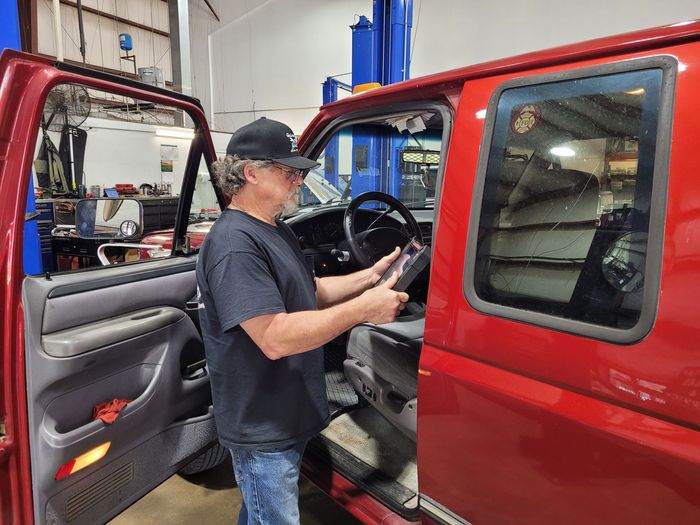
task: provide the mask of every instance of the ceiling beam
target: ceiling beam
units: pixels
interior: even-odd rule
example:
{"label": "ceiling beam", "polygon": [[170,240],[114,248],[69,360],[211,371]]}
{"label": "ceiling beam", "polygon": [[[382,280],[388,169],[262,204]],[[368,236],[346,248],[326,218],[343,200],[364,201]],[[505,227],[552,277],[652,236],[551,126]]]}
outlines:
{"label": "ceiling beam", "polygon": [[[128,26],[139,28],[165,37],[170,38],[170,33],[141,24],[140,23],[123,18],[111,13],[104,12],[94,8],[82,5],[82,11],[86,12],[107,18]],[[59,0],[61,4],[67,5],[77,9],[77,3],[70,0]]]}
{"label": "ceiling beam", "polygon": [[[118,76],[126,77],[131,79],[142,80],[138,76],[131,72],[124,71],[111,68],[94,64],[83,64],[82,61],[78,61],[64,58],[63,62],[74,65],[112,74]],[[52,60],[57,60],[55,56],[53,55],[42,53],[35,53],[41,56],[48,58]],[[173,85],[173,82],[166,80],[165,85],[171,89]]]}

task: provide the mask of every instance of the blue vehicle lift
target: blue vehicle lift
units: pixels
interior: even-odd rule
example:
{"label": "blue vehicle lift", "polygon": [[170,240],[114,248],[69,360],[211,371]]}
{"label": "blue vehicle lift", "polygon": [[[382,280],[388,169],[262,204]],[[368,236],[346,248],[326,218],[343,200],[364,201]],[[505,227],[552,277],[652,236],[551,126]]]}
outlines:
{"label": "blue vehicle lift", "polygon": [[[413,0],[374,0],[372,22],[362,15],[352,29],[352,86],[370,83],[386,85],[405,80],[410,78],[410,39],[412,23]],[[353,132],[352,155],[352,197],[368,191],[383,191],[399,198],[402,175],[399,169],[400,146],[405,140],[389,136],[377,136],[375,129],[364,131],[357,125]],[[383,161],[389,155],[393,156],[389,165],[391,172],[387,174],[387,163]]]}
{"label": "blue vehicle lift", "polygon": [[[324,165],[324,175],[326,179],[337,188],[340,187],[338,175],[338,167],[339,137],[335,134],[326,146],[325,150]],[[323,103],[324,105],[338,100],[338,90],[341,89],[348,92],[352,92],[352,86],[342,82],[333,77],[327,77],[323,84]]]}
{"label": "blue vehicle lift", "polygon": [[[410,78],[410,37],[412,24],[413,0],[373,0],[373,21],[362,15],[352,27],[352,87],[329,76],[323,84],[323,104],[338,100],[338,89],[349,91],[361,84],[375,83],[386,85]],[[375,128],[363,130],[361,126],[354,126],[352,136],[352,197],[368,191],[385,191],[399,198],[402,175],[400,171],[400,151],[405,139],[388,136],[377,136]],[[325,178],[335,186],[340,188],[338,173],[339,138],[336,134],[325,147]],[[387,173],[386,163],[381,161],[390,154],[394,157],[390,163],[391,173]]]}
{"label": "blue vehicle lift", "polygon": [[[36,220],[36,206],[33,187],[33,181],[30,179],[25,216],[23,264],[25,274],[39,274],[43,272],[38,227]],[[17,0],[0,0],[0,11],[6,14],[0,17],[0,50],[7,48],[21,50],[21,44],[19,28],[19,17]]]}

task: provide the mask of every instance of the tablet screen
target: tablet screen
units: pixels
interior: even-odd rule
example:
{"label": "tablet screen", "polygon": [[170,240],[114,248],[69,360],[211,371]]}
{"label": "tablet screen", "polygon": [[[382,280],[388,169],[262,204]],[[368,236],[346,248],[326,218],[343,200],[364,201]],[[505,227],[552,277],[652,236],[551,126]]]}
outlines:
{"label": "tablet screen", "polygon": [[423,247],[421,243],[415,239],[412,239],[403,249],[400,254],[378,281],[377,286],[385,282],[394,272],[398,271],[399,279],[403,274],[411,265],[413,261]]}

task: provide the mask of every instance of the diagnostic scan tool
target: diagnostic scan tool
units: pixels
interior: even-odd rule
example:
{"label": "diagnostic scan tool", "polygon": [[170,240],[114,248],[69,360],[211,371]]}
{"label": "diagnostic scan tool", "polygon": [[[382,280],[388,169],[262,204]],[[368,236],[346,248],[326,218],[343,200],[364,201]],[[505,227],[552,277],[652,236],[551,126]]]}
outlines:
{"label": "diagnostic scan tool", "polygon": [[406,246],[402,249],[401,253],[382,276],[375,286],[379,286],[389,279],[394,272],[399,272],[399,277],[397,282],[393,287],[394,290],[402,292],[406,290],[413,281],[428,264],[430,260],[429,248],[418,241],[415,238],[410,240]]}

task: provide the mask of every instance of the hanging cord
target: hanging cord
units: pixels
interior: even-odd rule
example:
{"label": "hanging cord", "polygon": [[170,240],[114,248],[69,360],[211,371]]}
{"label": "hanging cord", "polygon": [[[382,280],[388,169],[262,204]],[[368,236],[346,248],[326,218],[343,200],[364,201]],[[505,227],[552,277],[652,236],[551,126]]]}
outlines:
{"label": "hanging cord", "polygon": [[415,28],[413,37],[413,41],[411,45],[411,48],[409,61],[412,62],[414,50],[415,50],[415,45],[417,36],[421,13],[423,0],[419,0],[420,2],[419,6],[418,13],[416,20]]}
{"label": "hanging cord", "polygon": [[152,64],[155,69],[155,47],[154,26],[153,3],[153,1],[151,0],[150,5],[150,10],[151,18],[150,22],[151,32],[151,38]]}

